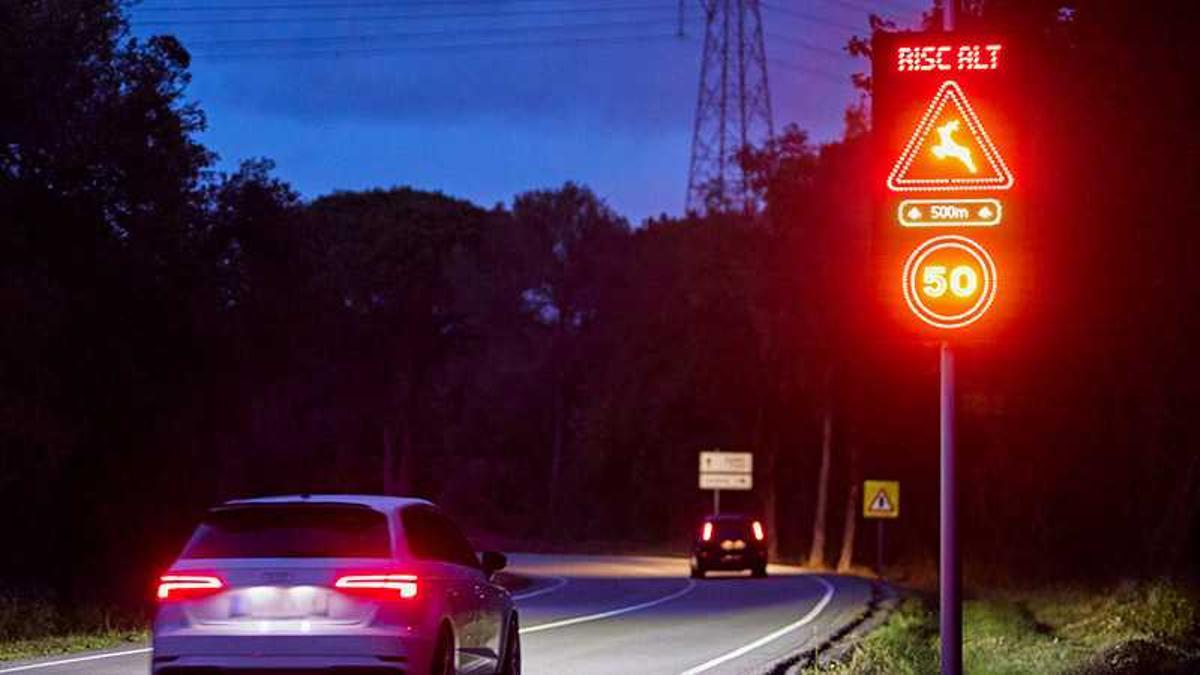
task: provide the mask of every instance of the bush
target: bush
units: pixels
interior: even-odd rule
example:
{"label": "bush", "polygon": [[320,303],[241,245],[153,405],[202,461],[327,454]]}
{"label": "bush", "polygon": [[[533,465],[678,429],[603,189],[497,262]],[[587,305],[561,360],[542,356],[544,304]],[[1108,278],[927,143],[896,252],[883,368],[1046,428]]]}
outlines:
{"label": "bush", "polygon": [[0,641],[11,641],[35,638],[53,634],[61,630],[61,622],[59,613],[48,597],[24,596],[9,592],[0,592]]}
{"label": "bush", "polygon": [[131,632],[144,630],[146,617],[127,611],[118,610],[108,606],[92,605],[63,607],[47,594],[0,591],[0,642],[9,643],[72,634]]}

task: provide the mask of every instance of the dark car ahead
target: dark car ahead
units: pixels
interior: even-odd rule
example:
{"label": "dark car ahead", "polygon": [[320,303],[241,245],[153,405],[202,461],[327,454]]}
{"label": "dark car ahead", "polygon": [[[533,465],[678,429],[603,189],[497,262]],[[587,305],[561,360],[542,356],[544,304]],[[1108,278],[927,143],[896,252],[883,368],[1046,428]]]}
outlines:
{"label": "dark car ahead", "polygon": [[692,547],[691,560],[691,578],[702,578],[710,571],[729,571],[750,570],[754,577],[766,577],[768,558],[766,535],[761,521],[749,516],[738,514],[722,514],[706,517],[700,527]]}

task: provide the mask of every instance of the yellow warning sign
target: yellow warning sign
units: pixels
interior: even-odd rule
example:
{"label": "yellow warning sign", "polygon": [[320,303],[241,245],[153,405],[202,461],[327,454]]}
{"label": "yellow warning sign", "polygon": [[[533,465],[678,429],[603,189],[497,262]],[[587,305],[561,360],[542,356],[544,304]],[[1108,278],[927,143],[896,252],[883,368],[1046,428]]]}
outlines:
{"label": "yellow warning sign", "polygon": [[864,499],[863,512],[863,518],[899,518],[899,503],[900,485],[898,481],[867,480],[864,483],[863,495]]}

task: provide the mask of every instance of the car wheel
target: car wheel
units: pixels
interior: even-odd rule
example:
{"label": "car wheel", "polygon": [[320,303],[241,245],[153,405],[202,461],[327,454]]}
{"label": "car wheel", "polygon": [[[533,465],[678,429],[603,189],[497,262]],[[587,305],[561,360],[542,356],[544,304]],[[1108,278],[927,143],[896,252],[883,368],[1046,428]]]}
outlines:
{"label": "car wheel", "polygon": [[691,570],[690,577],[693,579],[705,579],[706,571],[701,567],[692,567]]}
{"label": "car wheel", "polygon": [[510,619],[507,631],[507,641],[505,650],[498,675],[521,675],[521,649],[518,619],[515,615]]}
{"label": "car wheel", "polygon": [[455,675],[454,642],[452,631],[448,626],[443,626],[439,632],[434,651],[430,671],[431,675]]}
{"label": "car wheel", "polygon": [[767,569],[765,564],[764,564],[753,568],[752,573],[753,578],[767,578]]}

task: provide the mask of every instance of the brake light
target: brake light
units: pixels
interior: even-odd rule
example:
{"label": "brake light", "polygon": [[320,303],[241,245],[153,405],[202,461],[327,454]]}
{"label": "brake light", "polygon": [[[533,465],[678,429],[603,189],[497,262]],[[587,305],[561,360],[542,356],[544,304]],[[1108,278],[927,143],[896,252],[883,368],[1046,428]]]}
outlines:
{"label": "brake light", "polygon": [[713,526],[712,522],[705,522],[703,526],[702,533],[702,541],[710,541],[712,537],[713,531]]}
{"label": "brake light", "polygon": [[156,594],[157,598],[161,601],[168,601],[192,599],[209,595],[217,592],[225,586],[220,578],[210,575],[194,575],[168,574],[160,576]]}
{"label": "brake light", "polygon": [[407,599],[415,597],[418,591],[418,577],[410,574],[360,574],[340,576],[335,582],[335,587],[349,593],[360,595],[364,595],[378,599]]}
{"label": "brake light", "polygon": [[764,529],[759,521],[752,521],[752,528],[754,536],[757,541],[763,541],[765,537]]}

